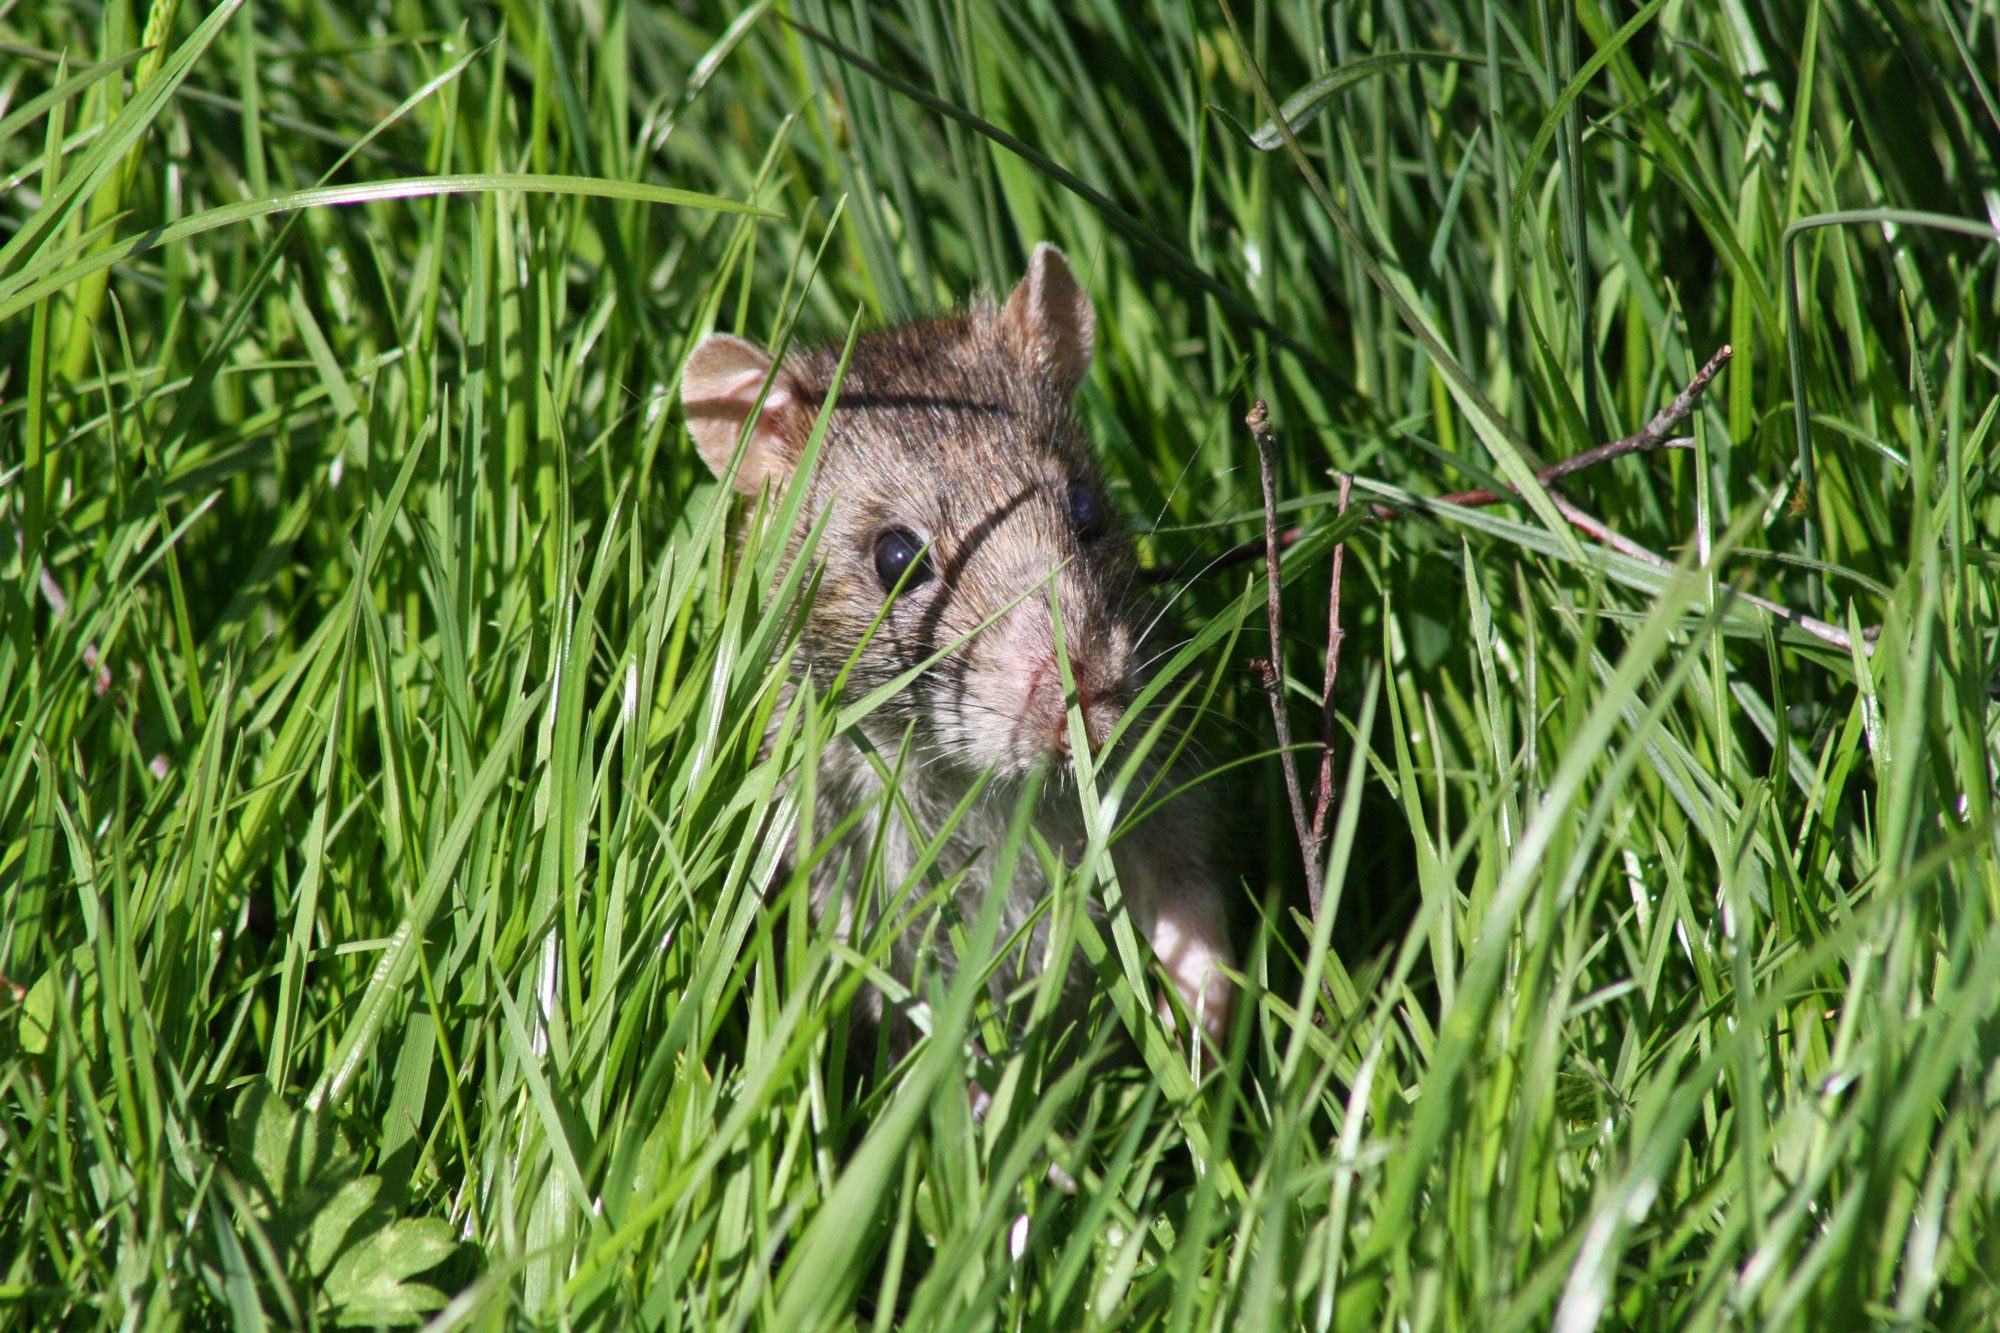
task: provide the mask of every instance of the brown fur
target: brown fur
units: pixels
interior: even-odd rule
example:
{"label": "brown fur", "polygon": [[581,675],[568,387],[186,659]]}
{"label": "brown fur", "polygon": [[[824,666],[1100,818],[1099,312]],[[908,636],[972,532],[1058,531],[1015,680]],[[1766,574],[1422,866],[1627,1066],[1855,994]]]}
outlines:
{"label": "brown fur", "polygon": [[[985,770],[996,778],[948,844],[935,872],[966,871],[956,903],[967,921],[977,915],[1014,800],[1015,782],[1037,764],[1066,756],[1070,732],[1048,597],[1053,588],[1084,726],[1094,746],[1125,711],[1137,687],[1134,657],[1147,609],[1134,593],[1135,558],[1069,400],[1089,361],[1093,315],[1060,254],[1044,245],[1004,309],[981,302],[957,314],[873,333],[856,344],[789,548],[794,557],[815,520],[828,518],[816,555],[824,570],[804,634],[804,667],[823,692],[847,669],[846,696],[860,697],[957,642],[961,645],[859,724],[865,739],[892,765],[906,730],[913,738],[911,765],[898,790],[910,817],[885,813],[880,777],[852,737],[830,741],[817,775],[817,826],[824,831],[859,807],[870,812],[813,878],[815,912],[835,911],[844,932],[908,910],[908,903],[856,905],[849,889],[871,848],[880,847],[888,884],[907,881],[927,840]],[[1234,993],[1214,967],[1229,962],[1221,893],[1211,854],[1215,821],[1205,796],[1187,796],[1119,842],[1112,856],[1131,914],[1190,1007],[1199,1005],[1212,1035],[1226,1023]],[[839,365],[838,347],[793,352],[779,368],[743,342],[718,335],[695,352],[684,389],[692,427],[710,465],[725,473],[768,373],[766,406],[751,427],[735,479],[747,491],[794,470]],[[876,542],[892,528],[926,539],[935,577],[907,587],[883,615],[886,594],[875,570]],[[1083,845],[1074,792],[1051,782],[1036,822],[1053,847],[1072,857]],[[890,971],[907,983],[927,953],[932,968],[952,968],[949,942],[916,929],[893,941]],[[1003,933],[1023,925],[1050,888],[1031,856],[1025,856],[1002,916]],[[1101,531],[1079,531],[1070,500],[1075,485],[1093,487],[1106,522]],[[1079,955],[1065,984],[1076,994],[1091,981]],[[1031,961],[1046,953],[1046,916],[1027,949]],[[883,621],[857,659],[855,650],[879,615]],[[1037,962],[998,979],[1010,987]]]}

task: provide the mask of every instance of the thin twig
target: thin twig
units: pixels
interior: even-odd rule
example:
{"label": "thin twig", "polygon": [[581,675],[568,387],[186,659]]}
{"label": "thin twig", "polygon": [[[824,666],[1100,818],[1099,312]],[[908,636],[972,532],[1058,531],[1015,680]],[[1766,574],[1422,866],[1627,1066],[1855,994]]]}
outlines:
{"label": "thin twig", "polygon": [[[1733,346],[1725,344],[1708,359],[1684,389],[1639,432],[1593,447],[1536,472],[1537,480],[1545,487],[1567,476],[1630,454],[1675,449],[1693,449],[1694,439],[1671,434],[1690,414],[1699,396],[1733,355]],[[1439,496],[1431,502],[1470,506],[1497,503],[1501,497],[1490,490],[1480,489]]]}
{"label": "thin twig", "polygon": [[[1286,708],[1281,597],[1281,553],[1304,529],[1279,530],[1273,441],[1267,405],[1259,399],[1245,419],[1257,447],[1264,518],[1263,552],[1267,566],[1267,610],[1270,657],[1257,662],[1271,707],[1290,809],[1305,870],[1312,921],[1319,922],[1324,896],[1324,869],[1321,859],[1334,792],[1336,717],[1334,704],[1343,632],[1340,621],[1344,542],[1336,542],[1332,551],[1319,770],[1310,817],[1292,755],[1294,744]],[[1727,344],[1710,357],[1684,389],[1637,433],[1596,446],[1539,471],[1536,479],[1544,485],[1629,454],[1693,447],[1693,439],[1671,434],[1692,412],[1697,399],[1734,353]],[[1566,520],[1589,537],[1626,556],[1666,572],[1676,568],[1672,561],[1627,538],[1553,491],[1549,497]],[[1851,651],[1851,637],[1841,629],[1749,593],[1724,588],[1723,596],[1741,599],[1841,649]],[[1420,501],[1412,508],[1469,507],[1495,503],[1505,497],[1483,488]],[[1259,545],[1250,541],[1209,562],[1209,570],[1253,557]],[[1337,522],[1348,514],[1353,477],[1340,473]],[[1368,507],[1371,517],[1387,521],[1401,516],[1396,508],[1372,502]],[[1179,576],[1178,565],[1149,571],[1155,582]]]}
{"label": "thin twig", "polygon": [[1669,436],[1691,413],[1697,399],[1724,365],[1733,358],[1733,345],[1725,344],[1713,354],[1679,395],[1652,420],[1635,438],[1662,440]]}
{"label": "thin twig", "polygon": [[[1691,413],[1698,398],[1733,355],[1733,347],[1726,344],[1715,352],[1676,397],[1656,414],[1640,432],[1593,447],[1537,471],[1537,480],[1545,486],[1581,471],[1630,454],[1694,448],[1693,438],[1671,434]],[[1430,498],[1426,504],[1470,507],[1495,504],[1505,497],[1488,489],[1476,489]],[[1199,572],[1206,573],[1254,559],[1265,544],[1254,539],[1231,548],[1206,563]],[[1169,563],[1145,572],[1148,582],[1165,583],[1180,578],[1186,570],[1181,563]],[[1373,502],[1367,507],[1372,518],[1385,522],[1401,516],[1399,509]],[[1305,533],[1303,526],[1283,530],[1276,536],[1280,547],[1292,545]]]}
{"label": "thin twig", "polygon": [[[1663,571],[1672,572],[1676,567],[1672,561],[1617,533],[1606,524],[1559,496],[1551,496],[1560,514],[1580,531],[1619,553]],[[1807,633],[1843,651],[1852,652],[1852,639],[1847,631],[1754,594],[1723,586],[1721,592],[1724,597],[1748,603]],[[1871,631],[1864,631],[1864,640],[1873,639]]]}
{"label": "thin twig", "polygon": [[[1591,449],[1543,469],[1536,474],[1537,480],[1545,486],[1587,468],[1631,453],[1661,450],[1694,449],[1695,441],[1690,437],[1677,437],[1642,442],[1641,436],[1630,436]],[[1447,494],[1430,499],[1430,504],[1449,504],[1461,507],[1476,507],[1498,503],[1504,497],[1490,490],[1482,488]],[[1377,517],[1393,517],[1396,511],[1389,509],[1385,515],[1377,513]]]}
{"label": "thin twig", "polygon": [[[1311,826],[1312,859],[1317,864],[1326,839],[1335,782],[1336,688],[1344,631],[1341,626],[1341,597],[1345,542],[1335,543],[1331,558],[1328,629],[1325,672],[1322,696],[1322,727],[1321,762]],[[1347,515],[1352,484],[1352,476],[1343,472],[1339,479],[1338,518]],[[1311,903],[1313,921],[1317,921],[1322,905],[1316,900]]]}
{"label": "thin twig", "polygon": [[1312,824],[1308,819],[1298,773],[1291,756],[1293,743],[1284,694],[1280,554],[1274,469],[1274,443],[1271,435],[1266,404],[1259,399],[1245,419],[1257,446],[1263,499],[1267,569],[1267,603],[1270,657],[1256,665],[1260,668],[1276,727],[1289,805],[1305,867],[1310,909],[1316,921],[1324,889]]}

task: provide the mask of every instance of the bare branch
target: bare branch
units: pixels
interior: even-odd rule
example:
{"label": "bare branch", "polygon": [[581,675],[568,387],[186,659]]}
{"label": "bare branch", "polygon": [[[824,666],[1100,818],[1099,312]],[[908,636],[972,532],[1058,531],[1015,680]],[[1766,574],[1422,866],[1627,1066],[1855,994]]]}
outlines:
{"label": "bare branch", "polygon": [[[1335,543],[1331,558],[1328,629],[1325,673],[1322,695],[1322,725],[1321,762],[1311,826],[1312,855],[1316,863],[1325,842],[1334,789],[1336,718],[1334,705],[1341,649],[1344,639],[1340,616],[1345,542]],[[1351,475],[1344,473],[1340,475],[1337,517],[1344,517],[1349,506],[1352,483]],[[1319,912],[1319,904],[1315,901],[1312,905],[1315,922]]]}
{"label": "bare branch", "polygon": [[[1733,347],[1725,344],[1708,359],[1686,386],[1637,433],[1593,447],[1538,471],[1537,480],[1546,486],[1571,475],[1627,455],[1662,450],[1692,449],[1693,439],[1671,434],[1691,413],[1698,398],[1733,355]],[[1254,539],[1225,551],[1196,572],[1206,573],[1253,559],[1265,546]],[[1470,507],[1498,503],[1504,496],[1484,488],[1437,496],[1426,503]],[[1188,572],[1183,564],[1171,563],[1146,571],[1144,577],[1155,584],[1174,581]],[[1370,503],[1369,514],[1383,522],[1401,516],[1394,507]],[[1305,529],[1294,526],[1277,534],[1278,545],[1286,547],[1298,540]]]}
{"label": "bare branch", "polygon": [[[1693,438],[1671,434],[1690,414],[1699,396],[1733,355],[1733,346],[1725,344],[1708,359],[1687,386],[1639,432],[1592,448],[1538,471],[1536,479],[1546,486],[1567,476],[1630,454],[1667,449],[1693,449]],[[1501,497],[1483,488],[1440,497],[1434,502],[1467,505],[1492,504]]]}
{"label": "bare branch", "polygon": [[[1559,496],[1551,496],[1558,511],[1580,531],[1612,549],[1663,571],[1676,569],[1674,562],[1615,532],[1601,521]],[[1846,630],[1790,609],[1762,597],[1724,586],[1721,590],[1725,598],[1737,599],[1757,607],[1843,651],[1852,651],[1852,638]],[[1873,637],[1864,631],[1864,639]]]}
{"label": "bare branch", "polygon": [[1317,920],[1324,891],[1313,822],[1308,819],[1299,776],[1291,754],[1293,743],[1285,699],[1282,623],[1280,551],[1274,471],[1274,442],[1270,431],[1267,405],[1259,399],[1245,419],[1257,446],[1265,523],[1265,552],[1267,564],[1267,604],[1270,657],[1257,665],[1260,669],[1274,719],[1288,799],[1305,868],[1311,915]]}
{"label": "bare branch", "polygon": [[[1574,473],[1630,453],[1694,448],[1695,441],[1690,437],[1677,437],[1652,441],[1642,441],[1640,436],[1629,436],[1591,449],[1543,469],[1535,476],[1545,486]],[[1435,497],[1429,503],[1473,507],[1496,504],[1504,497],[1492,491],[1482,488]],[[1394,517],[1395,510],[1377,505],[1378,510],[1386,509],[1386,514],[1378,512],[1377,517]]]}
{"label": "bare branch", "polygon": [[1690,415],[1697,399],[1725,364],[1733,358],[1733,345],[1725,344],[1713,354],[1684,389],[1667,407],[1663,408],[1643,430],[1627,440],[1664,440]]}

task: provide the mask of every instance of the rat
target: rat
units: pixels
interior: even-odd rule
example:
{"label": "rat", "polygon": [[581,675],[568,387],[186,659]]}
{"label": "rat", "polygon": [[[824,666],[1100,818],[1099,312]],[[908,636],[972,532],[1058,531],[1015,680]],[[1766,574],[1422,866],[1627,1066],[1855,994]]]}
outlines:
{"label": "rat", "polygon": [[[1072,404],[1093,357],[1095,310],[1059,249],[1043,242],[1004,305],[983,298],[945,316],[882,329],[856,339],[787,549],[793,560],[818,522],[820,579],[801,633],[800,669],[818,689],[856,700],[951,647],[950,651],[857,724],[881,768],[851,735],[830,738],[815,770],[816,828],[829,831],[858,811],[867,812],[811,876],[811,910],[850,937],[859,913],[852,886],[871,851],[881,856],[888,884],[905,884],[921,863],[925,843],[988,772],[991,776],[936,862],[945,875],[965,866],[955,905],[971,921],[993,885],[993,864],[1029,772],[1070,762],[1072,702],[1094,751],[1126,712],[1142,681],[1138,654],[1149,616],[1135,589],[1136,557]],[[1215,806],[1206,786],[1186,790],[1112,845],[1111,857],[1129,914],[1181,999],[1218,1047],[1235,1006]],[[791,350],[780,363],[749,340],[716,332],[694,348],[680,390],[691,435],[708,467],[748,497],[791,483],[839,367],[840,346]],[[923,915],[891,943],[888,972],[907,985],[927,955],[931,970],[956,966],[945,932],[926,929]],[[1033,819],[1050,846],[1071,855],[1084,846],[1076,796],[1046,782]],[[1023,853],[1001,912],[1002,940],[1026,924],[1050,889],[1035,855]],[[1031,933],[1025,964],[995,977],[1000,994],[1026,979],[1047,951],[1047,914]],[[896,805],[884,799],[882,768],[892,768],[907,731],[913,744]],[[1064,990],[1072,1002],[1095,977],[1076,950]],[[1066,698],[1049,592],[1053,588],[1074,692]],[[870,986],[862,1002],[879,1022],[884,1001]],[[888,909],[904,915],[923,889]]]}

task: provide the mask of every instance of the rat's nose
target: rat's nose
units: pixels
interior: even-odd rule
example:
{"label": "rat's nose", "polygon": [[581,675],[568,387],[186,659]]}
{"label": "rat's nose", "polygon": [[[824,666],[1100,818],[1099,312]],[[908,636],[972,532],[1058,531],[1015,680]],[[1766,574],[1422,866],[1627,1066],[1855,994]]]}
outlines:
{"label": "rat's nose", "polygon": [[[1073,657],[1070,662],[1078,707],[1084,721],[1086,734],[1093,749],[1102,744],[1118,717],[1117,687],[1107,684],[1084,660]],[[1042,678],[1049,692],[1048,706],[1044,715],[1052,721],[1051,747],[1057,755],[1066,756],[1070,754],[1070,732],[1066,700],[1062,698],[1060,674],[1053,664]]]}

